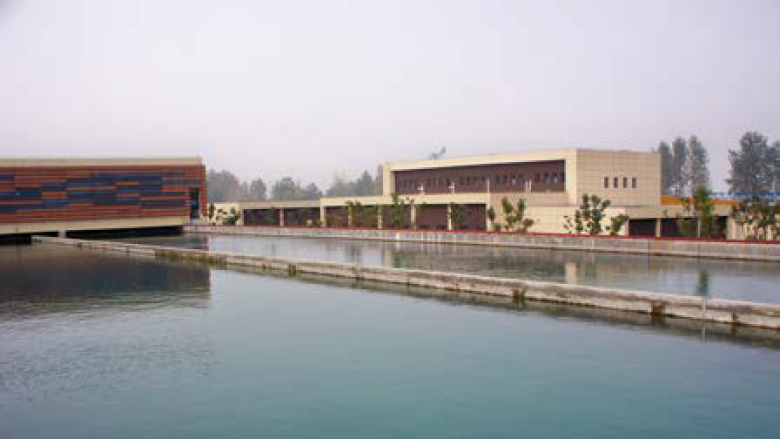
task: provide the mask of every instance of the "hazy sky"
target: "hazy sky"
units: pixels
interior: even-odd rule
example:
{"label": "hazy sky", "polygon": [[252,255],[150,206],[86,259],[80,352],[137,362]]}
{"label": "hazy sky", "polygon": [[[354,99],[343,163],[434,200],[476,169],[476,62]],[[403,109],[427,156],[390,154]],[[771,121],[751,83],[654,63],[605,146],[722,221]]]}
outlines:
{"label": "hazy sky", "polygon": [[726,153],[746,130],[756,130],[780,140],[780,0],[518,1],[348,1],[0,0],[0,156],[85,156],[201,155],[210,167],[231,169],[243,178],[258,175],[271,180],[287,175],[325,185],[337,170],[352,176],[381,162],[422,158],[444,145],[451,156],[568,147],[648,149],[676,135],[698,134],[710,151],[715,182],[720,188],[727,169]]}

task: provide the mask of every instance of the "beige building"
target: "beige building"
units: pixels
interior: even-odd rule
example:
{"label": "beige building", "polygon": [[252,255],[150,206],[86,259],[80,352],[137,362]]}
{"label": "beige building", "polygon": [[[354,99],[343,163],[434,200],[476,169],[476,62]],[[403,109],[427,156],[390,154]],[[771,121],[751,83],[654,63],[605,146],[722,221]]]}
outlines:
{"label": "beige building", "polygon": [[[219,207],[227,211],[231,208],[242,211],[242,222],[247,225],[292,226],[413,227],[424,230],[494,230],[496,226],[489,220],[491,209],[495,214],[495,223],[505,228],[506,221],[501,203],[504,198],[516,205],[521,198],[526,204],[525,217],[535,221],[529,231],[537,233],[566,233],[566,217],[573,217],[584,195],[595,195],[610,202],[603,225],[609,225],[612,217],[624,214],[630,218],[619,234],[639,236],[678,236],[675,218],[683,207],[673,201],[662,202],[661,187],[660,154],[646,152],[576,149],[488,155],[385,164],[382,168],[383,195],[364,197],[327,198],[309,201],[219,203]],[[727,216],[730,207],[724,205],[716,207],[717,215]],[[403,212],[403,225],[398,212]]]}

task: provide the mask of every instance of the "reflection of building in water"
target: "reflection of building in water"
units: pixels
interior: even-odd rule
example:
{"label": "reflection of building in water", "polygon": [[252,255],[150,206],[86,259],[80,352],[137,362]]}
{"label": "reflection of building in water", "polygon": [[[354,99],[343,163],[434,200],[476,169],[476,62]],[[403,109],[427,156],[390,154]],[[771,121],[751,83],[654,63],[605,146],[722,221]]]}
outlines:
{"label": "reflection of building in water", "polygon": [[499,247],[396,242],[384,243],[381,251],[382,265],[390,267],[457,272],[481,275],[579,284],[709,296],[714,294],[737,298],[741,282],[748,279],[768,294],[767,287],[779,277],[774,263],[735,261],[725,265],[716,260],[704,260],[692,258],[650,256],[639,255]]}
{"label": "reflection of building in water", "polygon": [[[177,264],[141,258],[119,256],[108,253],[84,252],[67,248],[34,245],[34,246],[0,247],[0,277],[3,281],[0,302],[30,303],[28,310],[34,313],[72,309],[89,309],[105,305],[120,309],[124,305],[135,306],[148,303],[182,306],[208,306],[210,286],[210,271],[208,267],[195,264]],[[14,313],[18,314],[19,308],[15,307]]]}

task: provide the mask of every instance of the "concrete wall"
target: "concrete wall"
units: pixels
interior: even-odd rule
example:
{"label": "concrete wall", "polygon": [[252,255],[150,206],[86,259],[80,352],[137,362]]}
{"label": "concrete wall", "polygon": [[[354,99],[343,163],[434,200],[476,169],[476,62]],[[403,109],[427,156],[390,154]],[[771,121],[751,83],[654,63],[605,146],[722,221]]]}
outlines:
{"label": "concrete wall", "polygon": [[172,248],[125,243],[36,237],[35,242],[71,246],[89,250],[98,250],[120,252],[130,255],[149,256],[166,259],[194,261],[225,267],[257,267],[262,269],[285,272],[292,277],[300,273],[447,290],[492,296],[508,297],[517,302],[536,301],[628,311],[653,315],[659,317],[671,317],[776,329],[780,330],[780,304],[766,304],[720,299],[710,299],[697,297],[542,282],[427,271],[284,259],[226,252]]}
{"label": "concrete wall", "polygon": [[71,221],[40,222],[36,223],[6,224],[0,224],[0,235],[7,235],[41,233],[55,233],[73,231],[102,230],[131,229],[166,227],[174,227],[183,226],[189,223],[189,217],[154,217],[150,218],[136,218],[102,219]]}
{"label": "concrete wall", "polygon": [[754,260],[780,262],[780,243],[763,243],[712,241],[643,239],[558,235],[524,235],[507,233],[414,231],[410,230],[342,229],[272,228],[192,225],[185,227],[185,231],[195,233],[210,233],[255,236],[278,236],[399,241],[476,245],[505,246],[523,248],[534,248],[656,255],[677,256],[722,259]]}

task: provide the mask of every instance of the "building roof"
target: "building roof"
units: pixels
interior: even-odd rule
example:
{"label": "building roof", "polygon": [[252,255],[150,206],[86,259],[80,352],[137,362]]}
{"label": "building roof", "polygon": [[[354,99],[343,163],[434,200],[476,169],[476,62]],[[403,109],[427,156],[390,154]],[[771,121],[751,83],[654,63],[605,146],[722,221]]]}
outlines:
{"label": "building roof", "polygon": [[539,150],[517,153],[506,153],[444,158],[442,159],[386,163],[388,170],[395,171],[451,167],[501,164],[523,162],[533,162],[559,160],[573,159],[579,154],[595,153],[632,154],[656,154],[651,152],[644,151],[622,150],[573,148],[558,150]]}
{"label": "building roof", "polygon": [[20,157],[6,158],[0,157],[0,167],[48,167],[97,166],[160,166],[203,165],[203,160],[199,157],[86,157]]}

